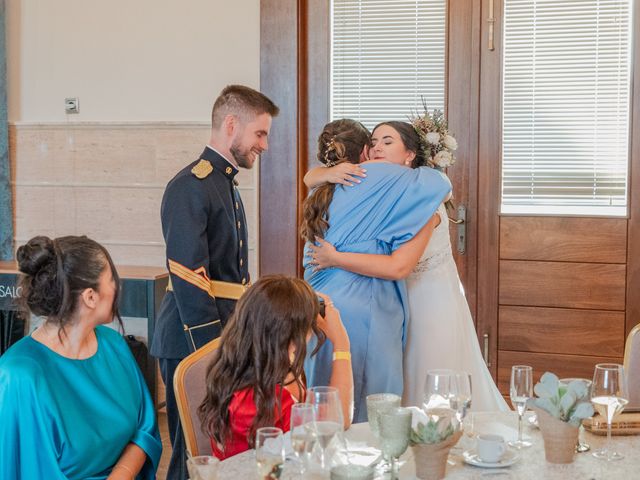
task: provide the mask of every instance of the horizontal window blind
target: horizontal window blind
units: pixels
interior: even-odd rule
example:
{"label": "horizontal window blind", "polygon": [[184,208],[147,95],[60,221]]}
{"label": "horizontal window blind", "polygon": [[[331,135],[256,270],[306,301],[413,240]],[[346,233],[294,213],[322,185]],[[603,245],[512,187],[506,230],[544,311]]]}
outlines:
{"label": "horizontal window blind", "polygon": [[631,0],[505,0],[504,21],[502,159],[502,213],[626,215],[628,158],[631,18]]}
{"label": "horizontal window blind", "polygon": [[444,108],[445,82],[446,0],[332,0],[331,109],[331,119],[352,118],[359,120],[370,128],[382,120],[404,120],[420,106],[423,97],[429,108]]}

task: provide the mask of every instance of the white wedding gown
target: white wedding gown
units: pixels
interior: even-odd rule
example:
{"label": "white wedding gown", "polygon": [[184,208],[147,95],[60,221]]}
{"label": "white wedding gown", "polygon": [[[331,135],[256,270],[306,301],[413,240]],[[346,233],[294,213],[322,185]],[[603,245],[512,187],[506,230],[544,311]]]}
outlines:
{"label": "white wedding gown", "polygon": [[499,392],[484,362],[478,342],[474,325],[452,254],[448,228],[449,223],[445,207],[441,205],[438,210],[441,220],[420,260],[407,280],[410,314],[407,330],[407,341],[404,356],[404,385],[403,404],[407,406],[422,406],[423,402],[427,371],[433,369],[450,369],[466,371],[471,374],[472,392],[471,411],[487,411],[510,410]]}

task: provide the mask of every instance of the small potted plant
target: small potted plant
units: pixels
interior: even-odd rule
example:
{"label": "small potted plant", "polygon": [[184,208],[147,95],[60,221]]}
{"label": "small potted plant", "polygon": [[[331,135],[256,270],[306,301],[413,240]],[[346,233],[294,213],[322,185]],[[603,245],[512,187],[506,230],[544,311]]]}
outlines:
{"label": "small potted plant", "polygon": [[425,411],[412,407],[413,414],[410,438],[410,443],[413,450],[416,467],[416,476],[423,480],[438,480],[445,477],[446,468],[449,451],[459,440],[462,434],[460,426],[455,417],[455,411],[444,408]]}
{"label": "small potted plant", "polygon": [[554,373],[545,372],[533,389],[537,397],[531,400],[530,404],[537,414],[539,426],[543,436],[546,461],[553,463],[572,463],[575,455],[575,447],[578,437],[580,425],[583,419],[591,417],[594,413],[589,396],[589,389],[586,382],[581,380],[574,380],[566,384],[562,383]]}

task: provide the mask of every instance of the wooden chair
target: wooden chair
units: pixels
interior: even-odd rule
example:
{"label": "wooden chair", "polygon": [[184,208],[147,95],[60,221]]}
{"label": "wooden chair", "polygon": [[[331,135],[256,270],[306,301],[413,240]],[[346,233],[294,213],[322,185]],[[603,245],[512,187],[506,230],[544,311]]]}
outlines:
{"label": "wooden chair", "polygon": [[220,344],[221,339],[217,338],[188,356],[178,364],[174,374],[173,385],[176,401],[184,435],[186,449],[188,456],[212,455],[209,437],[202,432],[201,423],[197,414],[197,409],[205,397],[206,391],[205,377],[207,368]]}
{"label": "wooden chair", "polygon": [[629,391],[629,403],[626,409],[640,409],[640,324],[637,324],[630,332],[626,340],[624,356],[624,368]]}

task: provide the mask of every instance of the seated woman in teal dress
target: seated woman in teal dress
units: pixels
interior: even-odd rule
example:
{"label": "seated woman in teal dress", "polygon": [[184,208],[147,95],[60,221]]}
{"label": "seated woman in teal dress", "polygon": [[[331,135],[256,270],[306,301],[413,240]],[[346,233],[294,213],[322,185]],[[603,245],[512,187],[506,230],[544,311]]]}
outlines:
{"label": "seated woman in teal dress", "polygon": [[29,312],[46,318],[41,326],[11,347],[0,359],[0,476],[1,480],[36,479],[60,480],[101,479],[154,479],[162,449],[153,403],[141,373],[125,341],[119,333],[105,326],[116,318],[121,322],[117,309],[119,279],[110,256],[104,247],[85,237],[63,237],[52,240],[42,236],[32,239],[16,251],[20,272],[21,300]]}
{"label": "seated woman in teal dress", "polygon": [[219,348],[208,369],[206,378],[207,394],[199,408],[201,421],[211,438],[212,452],[222,460],[254,447],[257,428],[276,427],[289,432],[292,405],[298,401],[304,401],[305,391],[303,365],[307,350],[307,341],[312,334],[331,339],[335,354],[329,385],[337,388],[344,413],[345,429],[350,425],[349,410],[352,402],[353,386],[349,348],[349,340],[338,311],[329,297],[322,295],[325,305],[324,317],[320,312],[320,305],[315,292],[305,281],[280,275],[264,276],[250,287],[239,301],[221,336]]}
{"label": "seated woman in teal dress", "polygon": [[[346,162],[366,166],[366,174],[358,188],[331,184],[321,185],[305,200],[301,233],[307,242],[304,261],[305,278],[316,290],[330,295],[340,311],[350,339],[354,380],[354,422],[367,421],[366,396],[373,393],[387,392],[403,395],[403,365],[402,356],[408,310],[406,287],[403,280],[388,280],[364,276],[338,268],[317,270],[309,253],[309,246],[319,238],[323,238],[340,250],[361,253],[416,255],[417,260],[433,230],[433,224],[430,220],[451,189],[450,183],[441,173],[429,168],[408,169],[384,160],[366,160],[370,137],[365,127],[353,120],[343,119],[327,124],[318,140],[318,160],[327,167]],[[305,367],[309,386],[326,385],[331,364],[331,347],[328,341],[314,357],[308,358]],[[417,241],[422,248],[412,248]]]}

